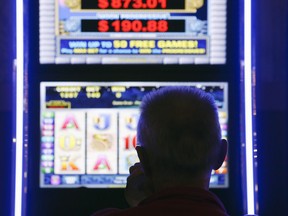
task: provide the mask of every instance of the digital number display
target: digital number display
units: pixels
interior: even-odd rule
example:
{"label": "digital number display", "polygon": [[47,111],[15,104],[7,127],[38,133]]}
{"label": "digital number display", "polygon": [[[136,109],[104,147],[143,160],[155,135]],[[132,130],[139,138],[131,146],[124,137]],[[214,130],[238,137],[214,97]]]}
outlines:
{"label": "digital number display", "polygon": [[185,30],[185,21],[183,20],[82,20],[81,27],[81,31],[84,32],[149,32],[184,32]]}
{"label": "digital number display", "polygon": [[115,9],[119,10],[120,9],[129,10],[133,9],[140,10],[146,9],[149,10],[153,10],[174,9],[185,9],[185,0],[82,0],[82,9]]}

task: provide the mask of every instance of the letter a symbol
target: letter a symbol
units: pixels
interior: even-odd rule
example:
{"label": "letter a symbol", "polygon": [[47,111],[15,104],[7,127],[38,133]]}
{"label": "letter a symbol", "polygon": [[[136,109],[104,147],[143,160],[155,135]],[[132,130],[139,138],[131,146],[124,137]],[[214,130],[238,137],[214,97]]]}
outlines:
{"label": "letter a symbol", "polygon": [[69,129],[74,128],[79,129],[78,124],[75,118],[73,117],[75,116],[70,116],[66,117],[66,118],[63,124],[61,129],[67,129],[67,128]]}
{"label": "letter a symbol", "polygon": [[93,169],[95,170],[102,169],[108,169],[110,171],[111,169],[109,164],[106,158],[107,157],[100,157],[96,162],[96,163]]}

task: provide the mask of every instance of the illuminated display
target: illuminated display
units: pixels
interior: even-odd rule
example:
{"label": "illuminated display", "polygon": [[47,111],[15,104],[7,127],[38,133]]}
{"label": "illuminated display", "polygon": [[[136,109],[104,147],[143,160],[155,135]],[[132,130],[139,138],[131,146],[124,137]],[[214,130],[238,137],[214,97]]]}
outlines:
{"label": "illuminated display", "polygon": [[[177,40],[173,41],[165,40],[108,40],[102,40],[101,42],[92,40],[87,41],[81,40],[75,41],[74,40],[72,44],[69,40],[62,40],[60,45],[64,48],[61,50],[61,54],[76,54],[82,55],[81,54],[92,53],[105,55],[138,54],[149,54],[160,55],[164,53],[167,54],[172,54],[172,55],[176,53],[181,54],[192,54],[205,55],[206,51],[205,47],[207,42],[204,40]],[[94,48],[87,48],[87,44],[89,44]]]}
{"label": "illuminated display", "polygon": [[[81,8],[84,9],[123,9],[127,10],[128,9],[155,9],[159,10],[164,9],[185,9],[185,0],[170,1],[164,0],[95,0],[97,1],[89,0],[82,0]],[[194,8],[197,8],[203,5],[203,1],[201,0],[200,0],[198,4],[196,2]],[[193,4],[189,7],[193,8]]]}
{"label": "illuminated display", "polygon": [[226,0],[111,0],[60,0],[50,1],[40,0],[40,36],[40,63],[47,64],[125,64],[131,63],[172,64],[226,64]]}
{"label": "illuminated display", "polygon": [[[135,149],[137,142],[136,134],[139,115],[139,106],[144,95],[151,91],[155,90],[164,86],[175,85],[187,85],[199,88],[211,93],[214,97],[219,110],[219,116],[223,138],[227,138],[228,124],[227,91],[227,83],[122,83],[67,83],[43,82],[41,85],[41,113],[40,124],[41,134],[40,171],[41,187],[124,187],[126,183],[126,179],[129,173],[129,167],[139,161]],[[210,183],[210,187],[228,187],[228,157],[219,170],[213,171]]]}
{"label": "illuminated display", "polygon": [[185,21],[183,20],[108,20],[82,20],[81,31],[84,32],[184,32],[185,30]]}

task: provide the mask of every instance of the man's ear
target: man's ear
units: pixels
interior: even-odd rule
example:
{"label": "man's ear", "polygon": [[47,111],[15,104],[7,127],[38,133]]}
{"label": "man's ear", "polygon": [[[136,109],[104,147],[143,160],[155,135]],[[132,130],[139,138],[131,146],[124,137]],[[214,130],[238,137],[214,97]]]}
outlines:
{"label": "man's ear", "polygon": [[136,148],[137,154],[140,160],[140,162],[144,171],[145,175],[148,177],[150,177],[152,172],[151,173],[151,168],[149,159],[147,153],[143,147],[141,146],[136,146]]}
{"label": "man's ear", "polygon": [[215,162],[213,168],[215,170],[219,169],[223,163],[225,159],[227,153],[228,145],[227,140],[223,139],[221,141],[220,151],[219,149],[218,155],[216,155]]}

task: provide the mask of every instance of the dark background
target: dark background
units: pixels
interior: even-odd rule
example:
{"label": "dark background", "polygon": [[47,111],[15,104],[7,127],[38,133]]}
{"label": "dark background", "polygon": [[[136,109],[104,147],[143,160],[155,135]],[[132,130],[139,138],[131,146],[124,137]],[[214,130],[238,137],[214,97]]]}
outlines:
{"label": "dark background", "polygon": [[15,10],[14,1],[6,1],[0,8],[0,77],[0,201],[1,205],[0,210],[0,216],[10,215],[12,203],[11,204],[12,176],[12,149],[13,151],[12,142],[12,81],[13,61],[15,54],[15,45],[14,41],[15,35],[14,31],[15,21]]}
{"label": "dark background", "polygon": [[256,26],[257,33],[256,37],[257,85],[257,107],[258,113],[257,120],[258,142],[258,155],[259,169],[258,174],[260,215],[286,215],[288,211],[288,154],[287,95],[287,76],[288,70],[287,66],[288,54],[287,34],[288,26],[288,5],[286,0],[268,1],[270,0],[256,0]]}
{"label": "dark background", "polygon": [[[259,215],[282,215],[288,212],[288,171],[287,167],[288,163],[287,116],[287,74],[288,70],[287,66],[288,48],[287,44],[288,4],[286,0],[271,1],[267,0],[255,0],[256,14],[255,13],[256,34],[256,87],[257,107],[258,159],[259,206]],[[12,136],[12,101],[13,61],[15,54],[15,33],[14,29],[15,23],[14,17],[15,11],[15,6],[13,1],[8,1],[0,7],[0,21],[1,25],[0,44],[1,55],[0,62],[0,166],[1,171],[0,182],[0,215],[8,215],[12,210],[11,203],[12,193],[12,157],[13,153]],[[234,202],[241,203],[240,194],[230,198]],[[108,192],[103,199],[108,199],[112,196],[115,196],[115,193]],[[122,78],[124,80],[130,75],[125,73],[125,68],[120,69],[124,74]],[[67,190],[65,196],[71,196],[70,192]],[[122,199],[115,205],[122,205]],[[79,197],[76,199],[85,199],[85,197]],[[121,197],[121,191],[117,194]],[[47,79],[52,78],[47,75]]]}

